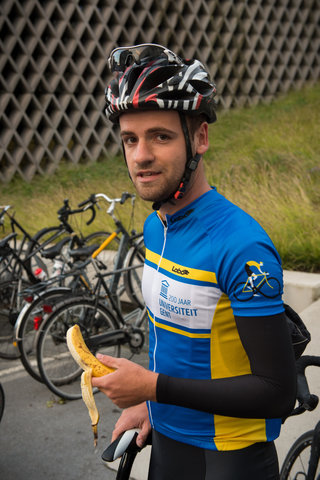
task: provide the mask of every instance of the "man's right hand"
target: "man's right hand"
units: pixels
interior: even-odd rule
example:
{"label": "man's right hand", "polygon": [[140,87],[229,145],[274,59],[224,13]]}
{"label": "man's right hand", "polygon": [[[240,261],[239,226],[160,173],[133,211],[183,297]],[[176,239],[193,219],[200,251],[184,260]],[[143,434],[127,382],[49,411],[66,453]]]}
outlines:
{"label": "man's right hand", "polygon": [[149,419],[147,406],[145,402],[144,403],[128,408],[124,410],[116,423],[115,427],[112,434],[112,441],[114,441],[119,435],[125,431],[130,429],[137,428],[141,429],[136,441],[137,445],[141,448],[145,443],[148,436],[151,430],[151,425]]}

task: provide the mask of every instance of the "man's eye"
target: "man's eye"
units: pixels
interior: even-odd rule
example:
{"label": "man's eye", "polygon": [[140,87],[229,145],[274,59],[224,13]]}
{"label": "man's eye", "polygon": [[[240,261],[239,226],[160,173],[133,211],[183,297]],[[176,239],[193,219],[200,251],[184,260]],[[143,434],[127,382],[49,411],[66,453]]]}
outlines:
{"label": "man's eye", "polygon": [[128,145],[134,144],[136,141],[135,137],[127,137],[123,139],[124,143]]}
{"label": "man's eye", "polygon": [[162,141],[167,141],[169,138],[170,137],[166,134],[159,134],[158,137],[159,140]]}

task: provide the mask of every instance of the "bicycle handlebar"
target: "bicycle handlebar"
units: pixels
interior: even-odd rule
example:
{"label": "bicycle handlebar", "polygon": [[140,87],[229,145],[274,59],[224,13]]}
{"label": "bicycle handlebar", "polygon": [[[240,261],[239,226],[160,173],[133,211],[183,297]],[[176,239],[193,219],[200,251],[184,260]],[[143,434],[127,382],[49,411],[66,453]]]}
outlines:
{"label": "bicycle handlebar", "polygon": [[91,218],[85,224],[89,225],[95,220],[96,212],[94,206],[95,202],[94,195],[91,195],[88,199],[82,202],[77,206],[80,208],[72,210],[70,207],[68,198],[64,200],[64,205],[57,211],[59,220],[67,227],[67,222],[69,215],[85,212],[87,210],[91,210]]}
{"label": "bicycle handlebar", "polygon": [[115,205],[116,203],[120,203],[122,206],[126,201],[126,200],[130,198],[132,199],[132,203],[134,203],[136,196],[135,194],[131,194],[128,192],[123,192],[121,196],[121,198],[116,198],[112,199],[110,198],[105,194],[101,193],[95,194],[95,199],[102,198],[108,203],[110,204],[109,209],[108,207],[107,213],[112,216],[114,211]]}
{"label": "bicycle handlebar", "polygon": [[316,366],[320,367],[320,356],[303,355],[296,361],[297,377],[297,394],[298,406],[291,412],[290,416],[298,415],[306,411],[312,411],[317,407],[319,400],[318,396],[310,393],[305,371],[308,366]]}
{"label": "bicycle handlebar", "polygon": [[[10,205],[4,205],[0,206],[0,208],[3,210],[0,213],[0,217],[1,225],[4,220],[2,220],[5,214],[11,207],[12,209],[12,206]],[[10,216],[9,213],[8,215]]]}

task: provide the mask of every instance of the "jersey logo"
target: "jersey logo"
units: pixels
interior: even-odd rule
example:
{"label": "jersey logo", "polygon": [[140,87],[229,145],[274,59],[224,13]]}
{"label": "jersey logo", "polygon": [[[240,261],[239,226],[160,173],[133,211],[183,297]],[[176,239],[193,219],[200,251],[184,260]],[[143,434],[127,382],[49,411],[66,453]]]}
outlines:
{"label": "jersey logo", "polygon": [[178,267],[174,266],[172,268],[172,272],[182,275],[189,275],[189,270],[185,269],[183,269],[183,270]]}
{"label": "jersey logo", "polygon": [[169,284],[166,279],[161,282],[161,286],[160,295],[161,296],[166,299],[168,298],[168,290]]}
{"label": "jersey logo", "polygon": [[280,283],[277,278],[268,276],[271,275],[262,269],[264,265],[262,261],[258,262],[251,260],[246,262],[244,268],[247,275],[247,281],[238,283],[235,287],[234,294],[236,299],[243,302],[250,300],[254,297],[261,296],[268,298],[274,298],[280,295]]}

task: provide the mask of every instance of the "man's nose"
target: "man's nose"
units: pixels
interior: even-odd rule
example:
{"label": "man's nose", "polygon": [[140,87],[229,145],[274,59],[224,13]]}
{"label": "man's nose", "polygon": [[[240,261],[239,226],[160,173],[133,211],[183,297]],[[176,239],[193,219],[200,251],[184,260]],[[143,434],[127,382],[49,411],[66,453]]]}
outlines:
{"label": "man's nose", "polygon": [[145,139],[140,139],[136,146],[134,158],[135,162],[140,163],[148,161],[153,161],[154,157],[153,151],[148,141],[144,140]]}

